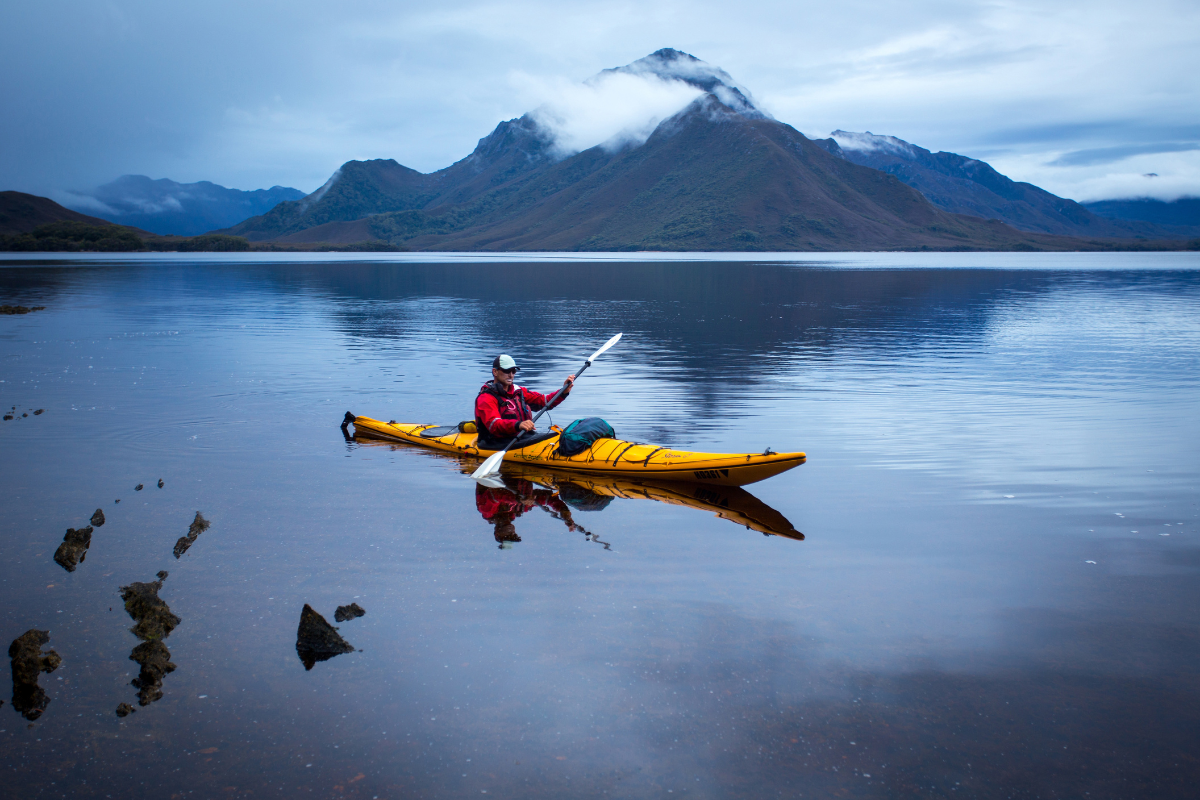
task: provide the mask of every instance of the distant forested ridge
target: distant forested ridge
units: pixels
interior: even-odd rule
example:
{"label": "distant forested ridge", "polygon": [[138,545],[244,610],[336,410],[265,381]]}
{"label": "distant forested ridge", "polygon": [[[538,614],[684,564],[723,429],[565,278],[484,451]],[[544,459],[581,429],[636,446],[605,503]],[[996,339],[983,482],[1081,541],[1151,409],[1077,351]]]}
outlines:
{"label": "distant forested ridge", "polygon": [[244,238],[225,235],[206,235],[194,237],[165,237],[140,235],[136,229],[112,224],[95,225],[77,221],[60,221],[42,225],[30,232],[0,236],[0,251],[19,252],[94,252],[185,251],[222,252],[249,251],[250,243]]}
{"label": "distant forested ridge", "polygon": [[1149,222],[1163,227],[1176,229],[1188,236],[1200,236],[1200,198],[1192,197],[1183,197],[1170,202],[1148,198],[1122,199],[1097,201],[1082,203],[1092,213],[1112,219]]}
{"label": "distant forested ridge", "polygon": [[69,210],[47,198],[12,191],[0,192],[0,252],[225,252],[305,250],[310,251],[396,251],[404,248],[389,243],[376,241],[348,243],[330,243],[322,242],[294,245],[267,243],[252,243],[243,237],[221,234],[207,234],[189,237],[162,236],[132,227],[118,225]]}

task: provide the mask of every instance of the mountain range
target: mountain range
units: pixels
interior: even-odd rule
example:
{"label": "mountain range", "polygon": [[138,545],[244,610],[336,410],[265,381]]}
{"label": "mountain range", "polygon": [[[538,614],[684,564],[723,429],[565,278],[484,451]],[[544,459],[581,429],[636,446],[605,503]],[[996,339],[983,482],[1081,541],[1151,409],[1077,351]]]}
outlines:
{"label": "mountain range", "polygon": [[1082,204],[1092,213],[1113,219],[1146,221],[1187,236],[1200,236],[1200,198],[1184,197],[1169,202],[1156,199],[1146,198],[1095,201]]}
{"label": "mountain range", "polygon": [[264,213],[279,203],[304,197],[305,193],[299,190],[281,186],[251,191],[244,191],[228,188],[206,181],[184,184],[167,179],[156,180],[140,175],[124,175],[109,183],[87,192],[74,193],[65,199],[64,206],[75,210],[97,215],[114,223],[135,227],[162,235],[191,236],[235,224],[252,216]]}
{"label": "mountain range", "polygon": [[[108,220],[158,234],[193,235],[206,232],[244,237],[260,248],[474,250],[882,250],[1106,249],[1131,246],[1174,247],[1199,245],[1165,241],[1200,236],[1200,200],[1185,199],[1169,205],[1147,200],[1113,201],[1082,205],[1002,175],[985,162],[952,153],[930,151],[891,136],[836,131],[827,139],[811,139],[771,116],[723,70],[677,50],[664,49],[624,66],[602,71],[582,84],[601,93],[605,86],[660,90],[669,105],[643,121],[627,119],[630,95],[620,94],[604,114],[618,120],[602,131],[573,129],[548,105],[499,124],[467,157],[437,172],[421,173],[389,159],[346,162],[313,194],[281,186],[246,193],[204,181],[188,184],[130,174],[66,201],[76,212],[41,207],[42,216],[72,213],[93,225]],[[629,126],[592,147],[622,124]]]}
{"label": "mountain range", "polygon": [[854,163],[887,172],[919,191],[934,205],[946,211],[989,219],[998,219],[1021,230],[1078,237],[1129,238],[1171,238],[1200,235],[1200,229],[1176,229],[1175,225],[1167,227],[1142,217],[1130,217],[1123,213],[1098,214],[1094,209],[1055,195],[1029,183],[1016,182],[1001,174],[985,162],[950,152],[932,152],[895,137],[837,130],[827,139],[816,141],[827,151]]}
{"label": "mountain range", "polygon": [[998,220],[944,210],[893,174],[863,165],[771,118],[723,71],[680,51],[664,49],[615,71],[683,83],[697,90],[696,99],[658,124],[644,142],[608,142],[566,156],[557,149],[554,132],[534,112],[500,123],[466,158],[429,175],[388,160],[348,161],[316,192],[221,231],[257,241],[292,243],[383,241],[416,249],[493,250],[827,250],[913,248],[952,249],[1077,249],[1081,243],[1046,230],[1021,231]]}

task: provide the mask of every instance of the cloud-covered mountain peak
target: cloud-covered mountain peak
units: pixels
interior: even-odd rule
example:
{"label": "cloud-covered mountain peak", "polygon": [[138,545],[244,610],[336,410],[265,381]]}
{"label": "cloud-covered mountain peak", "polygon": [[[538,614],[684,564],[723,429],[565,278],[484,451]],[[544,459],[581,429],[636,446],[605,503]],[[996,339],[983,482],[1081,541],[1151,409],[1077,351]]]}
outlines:
{"label": "cloud-covered mountain peak", "polygon": [[542,87],[543,103],[527,115],[540,137],[551,142],[546,154],[553,158],[562,158],[598,145],[611,152],[643,144],[660,124],[688,107],[699,98],[711,94],[724,106],[739,116],[750,119],[772,119],[756,106],[748,91],[736,84],[728,73],[689,54],[668,48],[660,50],[625,66],[604,70],[579,83],[551,82]]}
{"label": "cloud-covered mountain peak", "polygon": [[773,119],[755,104],[748,90],[737,84],[727,72],[687,53],[669,48],[664,48],[622,67],[607,69],[590,79],[589,83],[603,79],[605,75],[616,73],[643,76],[654,76],[665,81],[679,81],[707,93],[713,94],[724,104],[741,115],[758,119]]}

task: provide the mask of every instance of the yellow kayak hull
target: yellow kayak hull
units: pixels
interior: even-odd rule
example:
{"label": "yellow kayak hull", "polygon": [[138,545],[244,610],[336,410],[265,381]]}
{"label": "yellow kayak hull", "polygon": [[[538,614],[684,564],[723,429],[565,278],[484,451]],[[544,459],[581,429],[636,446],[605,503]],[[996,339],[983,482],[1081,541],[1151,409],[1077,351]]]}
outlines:
{"label": "yellow kayak hull", "polygon": [[[657,481],[679,481],[726,486],[743,486],[763,480],[798,466],[806,461],[805,453],[724,454],[692,452],[610,438],[597,440],[589,449],[570,457],[557,455],[558,435],[521,449],[508,451],[503,458],[506,463],[537,466],[612,477]],[[352,418],[356,435],[408,443],[441,451],[485,458],[497,451],[476,447],[477,434],[453,431],[437,438],[422,437],[421,433],[439,426],[389,422],[359,416]]]}

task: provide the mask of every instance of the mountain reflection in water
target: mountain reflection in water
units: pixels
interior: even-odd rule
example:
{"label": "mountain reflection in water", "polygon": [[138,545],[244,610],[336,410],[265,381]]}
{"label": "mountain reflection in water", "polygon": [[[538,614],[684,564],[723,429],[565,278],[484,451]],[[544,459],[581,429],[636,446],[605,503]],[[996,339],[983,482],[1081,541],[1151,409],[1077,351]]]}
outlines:
{"label": "mountain reflection in water", "polygon": [[[610,544],[599,539],[595,533],[584,528],[574,517],[573,511],[596,512],[605,510],[613,499],[644,499],[702,510],[751,530],[799,541],[805,538],[781,513],[743,488],[683,482],[642,481],[505,463],[500,478],[503,486],[476,485],[476,507],[484,520],[493,526],[495,538],[502,550],[521,540],[514,522],[531,509],[539,508],[564,523],[569,531],[583,533],[586,541],[595,541],[608,549]],[[347,436],[347,440],[360,446],[385,447],[391,450],[413,449],[441,461],[450,462],[466,477],[478,467],[478,460],[425,449],[405,443],[387,442],[363,436]]]}

